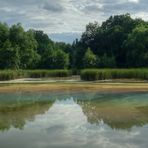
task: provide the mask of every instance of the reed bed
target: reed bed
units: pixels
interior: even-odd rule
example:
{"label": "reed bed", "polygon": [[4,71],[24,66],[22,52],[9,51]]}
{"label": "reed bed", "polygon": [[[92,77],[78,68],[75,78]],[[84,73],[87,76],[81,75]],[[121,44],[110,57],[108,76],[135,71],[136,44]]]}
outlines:
{"label": "reed bed", "polygon": [[13,80],[13,79],[24,78],[42,78],[57,77],[68,77],[72,75],[72,72],[69,70],[1,70],[0,73],[0,81]]}
{"label": "reed bed", "polygon": [[81,79],[87,81],[93,81],[102,80],[119,79],[131,79],[144,80],[148,80],[148,69],[144,69],[140,68],[142,69],[86,69],[81,71]]}
{"label": "reed bed", "polygon": [[72,72],[69,70],[28,70],[30,71],[25,71],[27,77],[34,78],[41,78],[56,77],[68,77],[72,75]]}

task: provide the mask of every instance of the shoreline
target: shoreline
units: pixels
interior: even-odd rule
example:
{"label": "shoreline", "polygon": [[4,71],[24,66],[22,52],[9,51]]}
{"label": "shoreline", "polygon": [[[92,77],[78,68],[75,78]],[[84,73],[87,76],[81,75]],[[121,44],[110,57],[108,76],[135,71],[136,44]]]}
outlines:
{"label": "shoreline", "polygon": [[30,82],[25,83],[21,82],[17,83],[18,82],[13,83],[9,81],[10,82],[4,83],[0,82],[0,93],[17,92],[45,92],[64,91],[86,91],[105,92],[115,93],[130,92],[148,92],[148,83],[144,82],[136,82],[138,81],[132,82],[95,82],[77,81],[67,81],[49,82],[34,82],[28,83]]}

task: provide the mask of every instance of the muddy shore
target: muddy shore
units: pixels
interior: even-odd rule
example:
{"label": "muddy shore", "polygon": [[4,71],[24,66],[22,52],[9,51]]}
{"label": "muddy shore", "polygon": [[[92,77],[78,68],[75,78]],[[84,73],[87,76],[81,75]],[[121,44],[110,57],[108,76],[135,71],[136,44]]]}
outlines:
{"label": "muddy shore", "polygon": [[140,82],[128,82],[124,83],[120,82],[113,83],[115,82],[77,82],[69,81],[64,82],[60,81],[62,82],[52,82],[46,83],[42,82],[24,83],[1,83],[0,86],[0,92],[15,92],[19,91],[30,92],[51,91],[89,91],[106,92],[148,92],[148,83]]}

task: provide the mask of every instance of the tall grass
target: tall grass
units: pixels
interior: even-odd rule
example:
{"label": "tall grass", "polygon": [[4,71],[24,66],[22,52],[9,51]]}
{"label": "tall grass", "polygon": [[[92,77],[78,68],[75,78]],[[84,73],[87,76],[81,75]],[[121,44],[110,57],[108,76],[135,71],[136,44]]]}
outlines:
{"label": "tall grass", "polygon": [[34,78],[41,78],[56,77],[67,77],[72,75],[72,72],[69,70],[28,70],[30,71],[25,71],[27,77]]}
{"label": "tall grass", "polygon": [[144,80],[148,80],[148,69],[144,69],[140,68],[142,69],[90,69],[82,70],[81,73],[81,78],[82,80],[91,81],[101,80],[118,79],[133,79]]}
{"label": "tall grass", "polygon": [[42,78],[57,77],[67,77],[72,75],[72,72],[69,70],[17,70],[19,71],[11,70],[1,70],[0,73],[0,81],[11,80],[19,78]]}
{"label": "tall grass", "polygon": [[[148,69],[144,69],[140,68],[142,69],[87,69],[83,70],[80,72],[81,78],[82,80],[91,81],[101,80],[118,79],[133,79],[144,80],[148,80]],[[74,75],[74,72],[70,70],[17,70],[19,71],[11,70],[1,70],[0,73],[0,81],[11,80],[19,78],[42,78],[59,77],[67,77],[72,76],[73,73]]]}
{"label": "tall grass", "polygon": [[4,71],[0,71],[0,81],[9,80],[15,79],[19,77],[19,73],[17,71],[5,70]]}

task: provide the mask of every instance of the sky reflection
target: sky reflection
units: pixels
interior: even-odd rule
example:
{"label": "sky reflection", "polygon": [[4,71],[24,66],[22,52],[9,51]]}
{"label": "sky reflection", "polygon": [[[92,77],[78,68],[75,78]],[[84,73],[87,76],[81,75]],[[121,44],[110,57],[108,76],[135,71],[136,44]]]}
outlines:
{"label": "sky reflection", "polygon": [[[23,121],[21,120],[17,120],[23,118],[25,122],[21,129],[14,126],[9,122],[11,126],[10,126],[8,130],[2,130],[0,133],[0,143],[1,147],[6,148],[10,147],[13,148],[59,148],[57,147],[64,148],[91,148],[130,148],[148,148],[147,136],[148,138],[148,116],[147,111],[148,101],[144,98],[148,95],[144,94],[136,94],[140,96],[137,98],[130,94],[125,100],[123,99],[118,100],[118,95],[113,99],[106,101],[99,101],[95,99],[90,100],[76,99],[74,97],[70,97],[66,99],[51,101],[45,103],[41,102],[35,103],[30,105],[31,107],[26,106],[22,109],[23,108],[18,108],[18,110],[11,110],[8,117],[13,121],[13,120]],[[118,113],[117,112],[111,113],[109,112],[114,108],[116,112],[118,109],[121,117],[117,117]],[[141,105],[137,100],[137,104],[135,100],[141,96]],[[119,119],[123,119],[127,121],[122,124],[123,120],[121,120],[119,125]],[[5,118],[7,118],[8,112],[2,112],[6,115]],[[106,118],[108,114],[110,118]],[[138,107],[141,107],[140,112]],[[15,118],[16,115],[21,115]],[[145,103],[144,109],[142,108]],[[130,97],[130,101],[126,101],[129,99]],[[0,113],[0,117],[3,115]],[[11,114],[15,116],[11,117]],[[1,121],[4,118],[0,118]],[[126,108],[127,110],[123,112]],[[114,114],[115,116],[111,115]]]}

